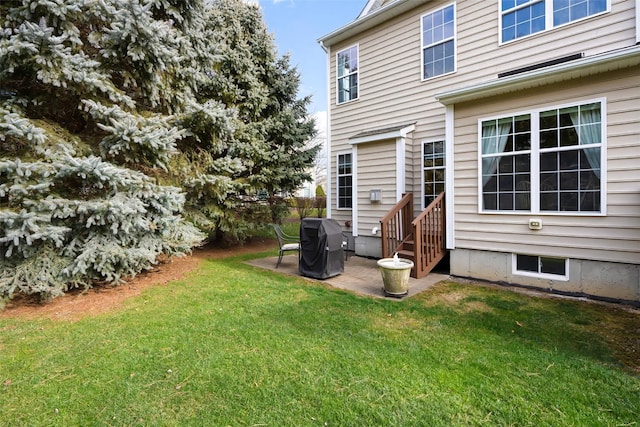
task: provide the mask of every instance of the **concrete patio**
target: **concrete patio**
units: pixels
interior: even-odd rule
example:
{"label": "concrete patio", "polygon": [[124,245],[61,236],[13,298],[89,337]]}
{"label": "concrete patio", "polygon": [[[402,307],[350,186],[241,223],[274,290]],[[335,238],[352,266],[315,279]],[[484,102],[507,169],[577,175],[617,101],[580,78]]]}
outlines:
{"label": "concrete patio", "polygon": [[[383,283],[381,274],[378,269],[375,259],[370,259],[357,256],[351,256],[344,262],[344,272],[337,276],[323,280],[308,278],[304,279],[315,281],[326,284],[335,288],[347,290],[359,295],[400,301],[405,298],[411,297],[432,287],[436,284],[449,278],[448,275],[433,272],[421,279],[410,278],[408,295],[401,298],[384,296]],[[254,266],[285,274],[302,277],[298,270],[298,260],[297,255],[286,255],[276,270],[277,257],[271,257],[252,260],[246,263]]]}

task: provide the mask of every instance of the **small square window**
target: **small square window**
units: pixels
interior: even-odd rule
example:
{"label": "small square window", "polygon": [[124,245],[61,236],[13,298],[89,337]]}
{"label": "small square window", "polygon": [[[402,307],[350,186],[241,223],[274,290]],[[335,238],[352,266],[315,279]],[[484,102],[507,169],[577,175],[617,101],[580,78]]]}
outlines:
{"label": "small square window", "polygon": [[554,275],[565,276],[566,274],[566,259],[540,257],[540,272],[542,273]]}
{"label": "small square window", "polygon": [[517,255],[517,270],[521,271],[538,272],[538,263],[539,261],[537,256],[521,255]]}
{"label": "small square window", "polygon": [[557,280],[568,280],[568,260],[564,258],[549,257],[533,255],[515,254],[514,257],[514,274],[526,275],[529,276]]}

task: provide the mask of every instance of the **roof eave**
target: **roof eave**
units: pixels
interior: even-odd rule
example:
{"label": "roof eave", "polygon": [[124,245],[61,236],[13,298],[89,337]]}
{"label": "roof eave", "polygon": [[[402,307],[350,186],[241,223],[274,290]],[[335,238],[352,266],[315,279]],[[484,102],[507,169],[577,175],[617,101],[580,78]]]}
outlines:
{"label": "roof eave", "polygon": [[362,132],[349,138],[349,144],[354,145],[379,141],[391,139],[404,138],[410,133],[414,131],[416,122],[412,122],[404,124],[392,126],[388,128],[383,128],[375,130]]}
{"label": "roof eave", "polygon": [[361,11],[357,19],[362,17],[368,13],[375,2],[377,0],[368,0],[366,4]]}
{"label": "roof eave", "polygon": [[397,0],[375,11],[357,19],[346,25],[320,38],[316,41],[327,48],[338,43],[374,27],[384,22],[410,10],[421,4],[431,0]]}
{"label": "roof eave", "polygon": [[496,79],[434,95],[436,99],[444,105],[449,105],[486,98],[568,80],[639,65],[640,61],[640,44],[630,47],[608,52],[601,54],[524,73]]}

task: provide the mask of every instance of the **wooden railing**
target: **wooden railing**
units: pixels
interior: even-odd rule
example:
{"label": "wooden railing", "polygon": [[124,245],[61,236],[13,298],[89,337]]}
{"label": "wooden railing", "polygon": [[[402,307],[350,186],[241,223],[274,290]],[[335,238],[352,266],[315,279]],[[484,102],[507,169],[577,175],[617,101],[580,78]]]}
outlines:
{"label": "wooden railing", "polygon": [[403,195],[403,197],[381,221],[382,251],[382,257],[390,257],[397,252],[400,256],[409,258],[415,263],[411,275],[415,278],[421,278],[427,275],[446,255],[445,242],[445,194],[441,193],[417,218],[413,219],[413,195],[410,193]]}
{"label": "wooden railing", "polygon": [[445,204],[445,193],[442,193],[432,201],[429,205],[412,223],[414,238],[415,268],[414,277],[419,278],[426,276],[446,255],[445,242],[446,219]]}
{"label": "wooden railing", "polygon": [[401,249],[403,243],[411,237],[412,229],[411,221],[413,220],[413,197],[412,193],[405,193],[402,198],[381,220],[382,254],[383,257],[390,257],[396,252]]}

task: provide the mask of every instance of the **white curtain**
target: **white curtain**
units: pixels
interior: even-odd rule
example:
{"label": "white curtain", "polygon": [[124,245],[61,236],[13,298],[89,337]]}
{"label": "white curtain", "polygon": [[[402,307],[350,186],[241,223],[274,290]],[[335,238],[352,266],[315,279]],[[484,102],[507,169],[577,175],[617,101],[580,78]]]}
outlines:
{"label": "white curtain", "polygon": [[[504,122],[497,125],[483,126],[482,133],[482,154],[495,154],[503,152],[507,142],[511,128],[511,122]],[[483,187],[487,183],[497,168],[500,156],[482,157],[482,165]],[[495,142],[496,146],[492,147]]]}
{"label": "white curtain", "polygon": [[352,65],[353,59],[351,55],[351,49],[347,52],[338,54],[338,82],[339,102],[350,100],[351,84],[350,77],[350,73],[356,70],[350,70]]}
{"label": "white curtain", "polygon": [[[597,144],[601,143],[600,108],[586,109],[580,106],[580,113],[576,112],[569,113],[571,120],[579,136],[579,145]],[[601,171],[601,149],[585,149],[584,152],[588,162],[597,178],[600,179]]]}

